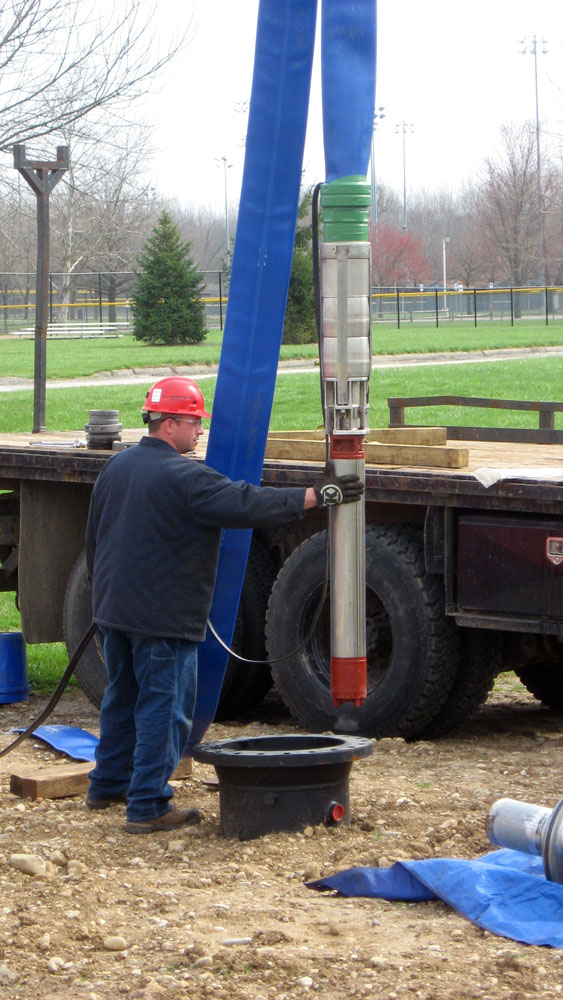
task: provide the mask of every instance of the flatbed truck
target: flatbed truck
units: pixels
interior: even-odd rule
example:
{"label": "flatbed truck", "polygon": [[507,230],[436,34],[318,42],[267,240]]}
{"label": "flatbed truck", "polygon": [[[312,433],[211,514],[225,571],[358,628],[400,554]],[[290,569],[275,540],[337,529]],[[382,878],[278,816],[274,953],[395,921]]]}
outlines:
{"label": "flatbed truck", "polygon": [[[498,672],[513,669],[532,694],[555,711],[563,707],[563,433],[553,429],[553,412],[563,404],[505,404],[515,408],[540,409],[540,428],[530,431],[404,426],[404,408],[426,401],[390,400],[390,427],[371,432],[366,442],[366,595],[368,694],[363,706],[333,705],[330,692],[328,599],[311,636],[310,627],[323,592],[327,554],[325,514],[315,510],[290,526],[254,532],[232,648],[252,661],[295,654],[271,667],[229,659],[216,718],[232,718],[259,703],[273,682],[293,716],[307,729],[424,739],[451,731],[468,719],[487,696]],[[112,451],[75,447],[79,433],[0,435],[0,590],[17,592],[24,637],[28,644],[65,641],[70,654],[90,623],[90,588],[83,551],[85,527],[92,485]],[[322,431],[270,433],[262,475],[262,485],[308,485],[325,462]],[[90,699],[100,705],[106,674],[98,644],[93,641],[76,669],[79,682]],[[121,447],[136,442],[144,430],[123,431]],[[205,460],[204,438],[196,453],[190,460]]]}

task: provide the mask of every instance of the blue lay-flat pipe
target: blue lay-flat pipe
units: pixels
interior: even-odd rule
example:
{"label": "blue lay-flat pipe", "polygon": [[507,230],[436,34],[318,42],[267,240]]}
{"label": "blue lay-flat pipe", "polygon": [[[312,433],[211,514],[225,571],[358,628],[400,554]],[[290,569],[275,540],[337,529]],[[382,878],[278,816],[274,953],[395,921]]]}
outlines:
{"label": "blue lay-flat pipe", "polygon": [[[206,460],[208,464],[234,478],[260,483],[275,385],[293,251],[308,108],[316,16],[316,0],[260,0],[254,70],[242,190],[234,250],[228,306]],[[327,181],[367,172],[373,121],[375,66],[375,0],[323,0],[322,17],[323,49],[323,117]],[[251,537],[250,531],[224,531],[211,617],[218,634],[231,643]],[[215,713],[228,656],[210,637],[200,648],[199,690],[189,748],[201,740]]]}
{"label": "blue lay-flat pipe", "polygon": [[[241,199],[234,247],[227,313],[207,450],[206,463],[236,480],[243,479],[256,484],[260,483],[275,385],[293,250],[309,99],[316,16],[316,0],[260,0],[254,68]],[[214,598],[210,617],[217,632],[227,643],[231,643],[252,532],[226,529],[223,533]],[[198,692],[193,728],[188,748],[201,740],[215,713],[228,656],[212,637],[200,646]]]}

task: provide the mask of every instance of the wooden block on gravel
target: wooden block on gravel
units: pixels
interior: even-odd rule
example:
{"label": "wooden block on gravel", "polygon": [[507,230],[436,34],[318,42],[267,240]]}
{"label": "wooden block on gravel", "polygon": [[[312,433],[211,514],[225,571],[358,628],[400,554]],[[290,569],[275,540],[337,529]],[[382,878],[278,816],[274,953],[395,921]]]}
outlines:
{"label": "wooden block on gravel", "polygon": [[[10,792],[18,796],[32,799],[43,798],[51,799],[69,797],[85,793],[88,787],[88,774],[94,766],[92,762],[77,763],[54,765],[36,770],[28,769],[10,775]],[[171,780],[180,780],[190,776],[192,772],[192,758],[182,758]]]}

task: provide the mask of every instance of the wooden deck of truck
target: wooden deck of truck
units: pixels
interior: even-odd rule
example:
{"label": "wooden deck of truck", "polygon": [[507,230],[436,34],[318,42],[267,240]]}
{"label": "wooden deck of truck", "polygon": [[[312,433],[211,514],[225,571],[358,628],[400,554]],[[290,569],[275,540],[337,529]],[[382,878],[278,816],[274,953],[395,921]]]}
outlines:
{"label": "wooden deck of truck", "polygon": [[[371,502],[396,500],[401,503],[450,503],[456,506],[467,501],[479,508],[508,504],[513,509],[561,513],[563,500],[563,445],[497,441],[447,440],[445,428],[405,428],[374,429],[366,440],[366,501]],[[84,442],[83,432],[57,432],[0,434],[0,489],[13,489],[18,480],[42,480],[92,484],[111,453],[74,446],[78,442]],[[307,484],[325,459],[323,431],[275,431],[268,436],[262,484]],[[123,430],[121,437],[124,443],[132,444],[147,432],[143,429]],[[194,457],[204,460],[207,438],[203,434]],[[485,483],[498,474],[498,480],[490,485]]]}
{"label": "wooden deck of truck", "polygon": [[[252,659],[281,656],[289,649],[302,649],[295,659],[272,668],[273,681],[293,714],[307,728],[423,738],[463,722],[486,696],[498,670],[514,669],[532,693],[550,707],[563,709],[563,694],[559,680],[563,663],[563,444],[478,440],[447,436],[446,428],[394,427],[372,431],[366,441],[366,567],[368,698],[357,714],[331,704],[327,650],[328,617],[324,612],[313,640],[305,643],[314,607],[324,583],[326,512],[312,510],[294,525],[254,533],[237,622],[238,652]],[[26,642],[65,641],[72,651],[91,621],[89,581],[82,552],[91,487],[111,452],[86,449],[83,432],[0,435],[0,590],[17,590]],[[320,431],[286,431],[269,434],[261,484],[309,486],[325,463],[325,441]],[[217,717],[228,718],[258,702],[272,682],[268,671],[229,659]],[[76,671],[82,685],[95,704],[100,703],[105,683],[104,659],[92,643]],[[122,442],[135,443],[146,430],[123,430]],[[206,439],[203,435],[194,459],[205,460]]]}

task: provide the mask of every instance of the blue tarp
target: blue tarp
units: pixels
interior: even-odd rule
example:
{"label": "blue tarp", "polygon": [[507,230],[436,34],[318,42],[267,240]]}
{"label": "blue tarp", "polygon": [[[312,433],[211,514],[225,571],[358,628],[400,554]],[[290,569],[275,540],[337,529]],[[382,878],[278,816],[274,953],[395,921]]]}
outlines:
{"label": "blue tarp", "polygon": [[389,900],[416,901],[442,900],[475,924],[488,931],[523,943],[563,948],[563,886],[546,880],[541,858],[501,848],[474,860],[436,859],[397,862],[390,868],[355,868],[309,884],[309,888],[335,890],[347,897],[358,896],[383,898]]}
{"label": "blue tarp", "polygon": [[[84,761],[94,761],[95,750],[98,743],[98,737],[85,730],[76,727],[55,724],[39,726],[33,731],[33,736],[42,740],[57,750],[66,754],[75,760]],[[22,732],[22,729],[16,729],[15,732]]]}

